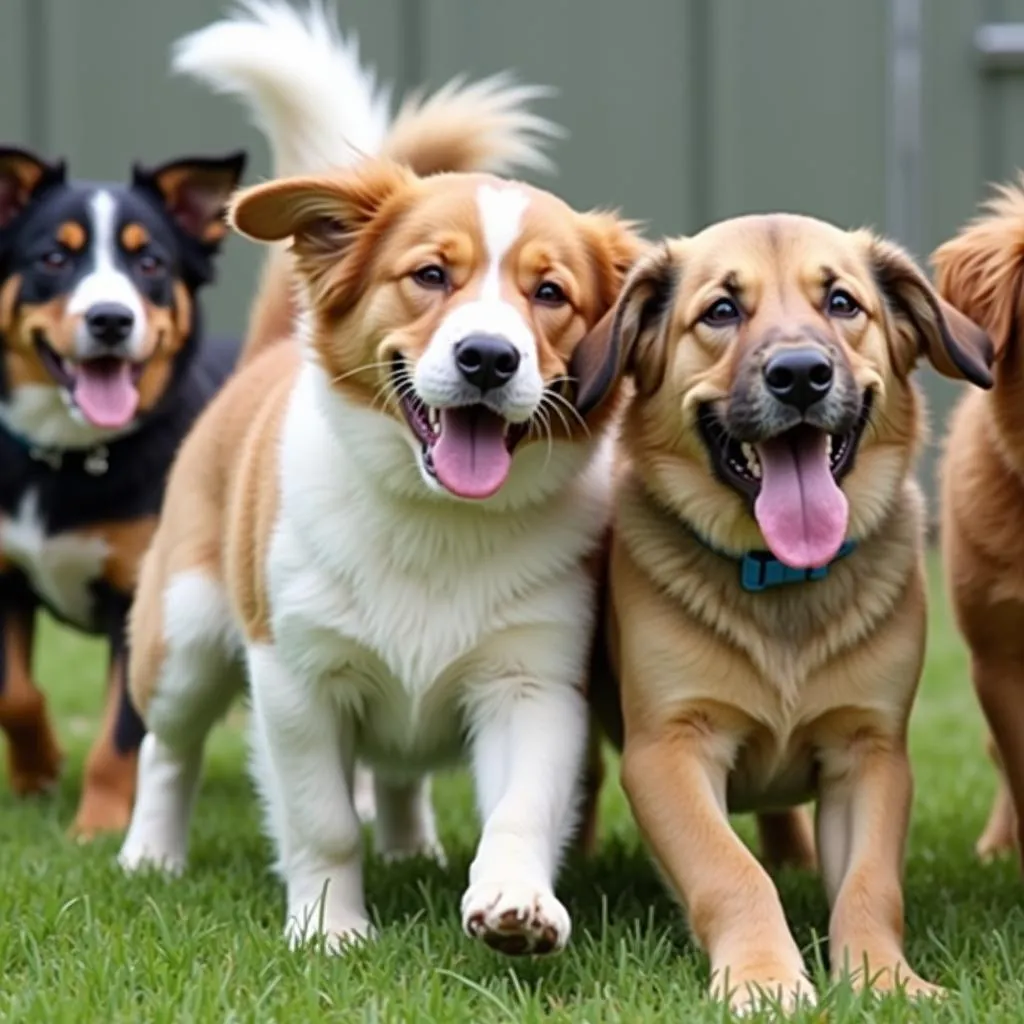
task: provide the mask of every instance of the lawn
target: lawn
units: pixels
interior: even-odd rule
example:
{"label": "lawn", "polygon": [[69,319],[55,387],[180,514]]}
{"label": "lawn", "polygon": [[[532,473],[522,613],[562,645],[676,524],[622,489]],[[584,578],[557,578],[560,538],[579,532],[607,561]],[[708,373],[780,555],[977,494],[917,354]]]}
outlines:
{"label": "lawn", "polygon": [[[724,1021],[724,1012],[703,1000],[708,968],[646,859],[617,786],[605,790],[600,850],[593,862],[569,864],[558,888],[574,919],[574,937],[567,952],[551,960],[511,961],[477,946],[461,935],[457,909],[475,836],[470,787],[461,773],[439,780],[435,798],[451,866],[368,864],[369,901],[384,933],[379,941],[338,960],[287,951],[281,940],[282,890],[268,869],[269,856],[245,773],[241,715],[216,731],[196,817],[190,870],[179,880],[121,876],[114,861],[118,843],[112,839],[80,848],[65,838],[100,703],[102,651],[96,646],[48,624],[41,634],[38,673],[57,711],[68,758],[67,778],[54,801],[22,804],[0,794],[0,908],[0,1020],[49,1022],[274,1021],[459,1022],[520,1021]],[[805,1013],[804,1019],[842,1021],[1021,1021],[1024,1017],[1024,888],[1013,863],[978,866],[971,852],[993,792],[993,774],[984,756],[981,721],[965,671],[965,658],[936,580],[928,664],[911,736],[917,788],[906,875],[910,959],[925,976],[952,989],[946,1003],[914,1009],[900,999],[869,1001],[823,985],[828,1012]],[[798,939],[822,982],[827,911],[817,879],[790,873],[779,882]]]}

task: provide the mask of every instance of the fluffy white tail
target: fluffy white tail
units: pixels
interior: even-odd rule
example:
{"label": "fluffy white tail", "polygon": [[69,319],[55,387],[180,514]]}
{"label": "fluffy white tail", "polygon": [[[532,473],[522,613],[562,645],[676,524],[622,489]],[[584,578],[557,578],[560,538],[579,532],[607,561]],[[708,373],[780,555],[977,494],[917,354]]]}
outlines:
{"label": "fluffy white tail", "polygon": [[352,164],[367,156],[386,155],[407,164],[422,175],[442,171],[489,171],[503,174],[518,168],[550,168],[543,145],[563,133],[555,124],[527,110],[529,103],[551,92],[543,87],[517,84],[506,74],[471,83],[455,79],[429,97],[413,96],[405,100],[392,125],[389,113],[390,90],[378,84],[374,70],[361,64],[356,36],[343,36],[323,0],[313,0],[303,12],[283,0],[241,0],[234,14],[180,39],[174,48],[173,69],[208,83],[214,90],[242,97],[270,144],[276,176],[316,172]]}

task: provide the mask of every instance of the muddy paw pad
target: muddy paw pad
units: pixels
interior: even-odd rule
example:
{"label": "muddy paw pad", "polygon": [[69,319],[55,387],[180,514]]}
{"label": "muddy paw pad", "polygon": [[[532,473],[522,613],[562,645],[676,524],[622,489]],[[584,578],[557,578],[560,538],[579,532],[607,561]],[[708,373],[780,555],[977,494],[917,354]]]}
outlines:
{"label": "muddy paw pad", "polygon": [[565,947],[571,931],[569,916],[559,901],[550,892],[485,884],[473,886],[463,899],[463,923],[466,933],[498,951],[510,956],[541,955],[559,951]]}

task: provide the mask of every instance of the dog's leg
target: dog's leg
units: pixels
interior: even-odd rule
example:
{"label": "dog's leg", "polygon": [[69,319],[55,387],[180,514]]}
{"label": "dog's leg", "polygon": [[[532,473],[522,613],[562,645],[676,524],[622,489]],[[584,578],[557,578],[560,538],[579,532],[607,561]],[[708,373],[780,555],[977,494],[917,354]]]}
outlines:
{"label": "dog's leg", "polygon": [[787,926],[778,893],[766,871],[729,825],[725,802],[728,768],[735,753],[735,742],[705,724],[688,725],[677,720],[656,734],[633,733],[627,740],[623,761],[623,783],[635,816],[655,858],[689,912],[693,933],[711,957],[712,994],[728,1000],[734,1011],[749,1012],[768,999],[778,999],[785,1008],[792,1009],[801,1001],[814,1002],[814,990],[805,973],[801,954]]}
{"label": "dog's leg", "polygon": [[360,820],[364,824],[373,823],[376,817],[376,802],[374,790],[374,776],[372,771],[361,763],[356,763],[353,786],[353,798],[355,807]]}
{"label": "dog's leg", "polygon": [[1015,850],[1018,825],[1013,800],[995,741],[990,735],[987,744],[988,752],[996,768],[997,776],[997,788],[988,820],[983,831],[976,844],[975,850],[981,860],[988,861],[1003,855],[1011,853]]}
{"label": "dog's leg", "polygon": [[584,696],[570,685],[531,685],[521,681],[504,685],[493,681],[487,689],[492,699],[478,701],[471,710],[472,761],[483,830],[462,902],[462,924],[468,934],[507,954],[539,954],[563,949],[569,939],[571,926],[567,911],[554,895],[553,885],[560,858],[575,825],[577,796],[586,739],[587,713]]}
{"label": "dog's leg", "polygon": [[375,825],[375,844],[378,852],[384,859],[402,859],[421,855],[445,864],[445,856],[437,834],[431,795],[431,779],[427,777],[413,782],[397,783],[382,779],[378,773],[374,773],[373,780],[376,812]]}
{"label": "dog's leg", "polygon": [[276,844],[279,870],[288,888],[286,935],[291,946],[322,937],[329,952],[339,952],[346,944],[371,933],[363,896],[360,823],[352,802],[351,787],[355,761],[352,730],[326,690],[327,684],[296,677],[283,663],[272,645],[251,645],[248,656],[253,705],[254,776],[265,803],[269,829]]}
{"label": "dog's leg", "polygon": [[818,866],[815,850],[813,825],[805,807],[797,807],[787,810],[761,813],[756,816],[763,862],[772,870],[790,867],[802,870],[813,870]]}
{"label": "dog's leg", "polygon": [[[174,575],[163,593],[139,590],[135,602],[146,601],[145,616],[132,615],[151,623],[149,630],[134,630],[130,666],[134,692],[152,693],[146,712],[147,734],[140,745],[137,794],[129,828],[118,858],[125,870],[156,866],[172,873],[182,870],[186,864],[189,820],[198,784],[206,735],[244,687],[244,675],[230,635],[230,613],[223,590],[213,579],[197,570]],[[159,611],[147,604],[158,601]]]}
{"label": "dog's leg", "polygon": [[62,757],[47,711],[45,698],[33,681],[31,671],[36,606],[33,596],[21,582],[7,579],[0,594],[0,665],[3,673],[0,677],[0,727],[7,736],[9,782],[15,793],[24,796],[50,791],[58,781]]}
{"label": "dog's leg", "polygon": [[830,925],[830,944],[833,976],[841,977],[848,973],[855,985],[886,991],[903,985],[910,996],[941,994],[941,990],[923,980],[908,966],[903,950],[903,901],[901,879],[905,839],[912,796],[911,773],[903,739],[863,733],[839,749],[823,750],[819,805],[819,853],[832,911]]}
{"label": "dog's leg", "polygon": [[145,734],[145,728],[128,694],[127,671],[128,658],[125,631],[130,599],[112,595],[107,603],[108,630],[110,655],[106,705],[102,729],[87,758],[83,793],[71,832],[80,838],[87,839],[104,832],[120,831],[126,828],[130,820],[135,789],[139,747]]}
{"label": "dog's leg", "polygon": [[[1018,849],[1024,851],[1024,738],[1024,680],[1019,656],[1011,658],[990,656],[983,659],[975,654],[972,666],[972,676],[978,697],[990,729],[997,765],[1001,767],[1000,775],[1005,779],[1013,805],[1014,835]],[[995,819],[997,808],[993,808],[991,821]]]}

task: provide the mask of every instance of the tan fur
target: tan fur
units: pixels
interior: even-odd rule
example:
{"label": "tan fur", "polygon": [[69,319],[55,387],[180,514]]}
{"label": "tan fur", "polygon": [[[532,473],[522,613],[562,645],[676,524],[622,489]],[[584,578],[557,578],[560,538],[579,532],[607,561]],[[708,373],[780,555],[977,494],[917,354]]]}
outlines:
{"label": "tan fur", "polygon": [[1021,813],[1024,808],[1024,689],[1020,678],[1024,647],[1024,350],[1020,342],[1024,264],[1024,182],[1000,188],[981,216],[933,254],[939,291],[951,302],[989,330],[996,347],[995,385],[989,394],[966,393],[952,415],[941,470],[942,549],[948,584],[958,625],[971,650],[973,682],[993,735],[993,752],[1000,780],[990,819],[976,847],[983,858],[1019,847]]}
{"label": "tan fur", "polygon": [[125,225],[122,230],[121,239],[123,247],[129,252],[136,252],[149,243],[150,239],[149,233],[145,226],[139,223],[133,222]]}
{"label": "tan fur", "polygon": [[159,680],[159,667],[163,658],[163,594],[167,581],[179,572],[198,571],[220,581],[226,573],[224,547],[230,512],[243,517],[240,526],[251,545],[235,564],[244,609],[241,614],[256,636],[266,627],[257,610],[262,592],[260,570],[276,501],[273,435],[300,360],[298,345],[272,347],[234,375],[194,425],[171,471],[159,529],[142,563],[130,621],[131,650],[129,677],[133,701],[143,717]]}
{"label": "tan fur", "polygon": [[56,236],[58,241],[72,251],[79,251],[86,245],[87,236],[84,227],[76,221],[68,221],[59,226]]}
{"label": "tan fur", "polygon": [[[392,125],[381,154],[385,159],[407,167],[420,177],[448,172],[469,173],[480,169],[497,173],[525,158],[526,150],[520,143],[512,142],[508,126],[508,114],[487,101],[477,86],[455,94],[449,89],[441,89],[424,102],[415,94],[405,100]],[[276,247],[265,262],[238,366],[244,365],[272,344],[292,334],[297,307],[293,265],[289,253],[282,247]]]}
{"label": "tan fur", "polygon": [[279,247],[272,250],[265,262],[255,300],[250,315],[245,342],[237,363],[238,368],[245,365],[276,342],[290,338],[294,329],[294,320],[298,307],[292,279],[292,257],[284,248]]}
{"label": "tan fur", "polygon": [[58,782],[62,755],[47,711],[45,697],[31,678],[31,653],[34,634],[33,612],[13,605],[5,612],[3,624],[4,684],[0,694],[0,727],[7,736],[8,758],[8,775],[12,790],[20,796],[50,791]]}
{"label": "tan fur", "polygon": [[129,822],[134,798],[138,753],[134,750],[124,753],[119,751],[115,742],[116,727],[127,661],[123,654],[115,658],[109,667],[107,694],[101,731],[94,742],[85,763],[83,791],[75,818],[70,830],[71,835],[84,840],[106,833],[122,831]]}
{"label": "tan fur", "polygon": [[[923,429],[920,400],[907,375],[922,350],[948,374],[960,360],[983,385],[990,344],[978,328],[941,304],[906,254],[864,232],[848,233],[809,218],[778,216],[727,221],[646,257],[627,281],[619,307],[620,357],[635,373],[638,395],[626,412],[622,445],[630,466],[619,493],[612,558],[608,649],[614,675],[620,680],[625,736],[622,782],[657,862],[688,909],[695,936],[710,954],[714,989],[740,1007],[755,999],[759,987],[779,993],[789,1006],[812,991],[770,878],[732,831],[724,808],[767,812],[759,823],[767,859],[809,859],[813,851],[806,819],[779,810],[818,799],[818,852],[831,906],[830,953],[835,974],[849,968],[857,984],[866,984],[865,961],[876,986],[889,989],[900,979],[913,994],[934,991],[908,967],[902,951],[901,863],[911,790],[905,731],[923,660],[926,621],[921,495],[909,472]],[[747,500],[715,476],[695,420],[701,404],[729,402],[745,365],[781,334],[786,340],[810,337],[827,338],[860,389],[872,388],[875,402],[853,469],[841,484],[850,504],[849,533],[860,545],[822,579],[751,594],[740,587],[737,562],[711,551],[695,534],[719,550],[736,553],[766,547]],[[700,317],[722,295],[723,281],[740,296],[746,313],[735,327],[707,328]],[[864,310],[852,319],[830,318],[825,309],[832,276]]]}

